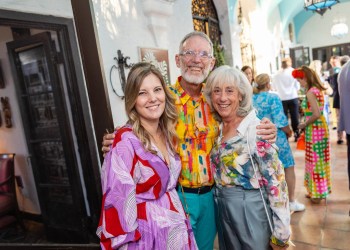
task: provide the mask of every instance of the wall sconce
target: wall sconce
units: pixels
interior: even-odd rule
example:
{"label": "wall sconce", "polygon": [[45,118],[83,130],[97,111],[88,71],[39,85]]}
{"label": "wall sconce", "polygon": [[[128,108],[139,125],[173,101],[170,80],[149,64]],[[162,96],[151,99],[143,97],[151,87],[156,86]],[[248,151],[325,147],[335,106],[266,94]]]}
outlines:
{"label": "wall sconce", "polygon": [[344,22],[334,23],[331,29],[331,36],[340,39],[347,35],[348,33],[348,27]]}
{"label": "wall sconce", "polygon": [[[117,64],[112,66],[110,72],[110,83],[113,91],[116,95],[122,99],[124,99],[124,92],[126,81],[125,73],[125,69],[131,68],[134,64],[128,64],[127,60],[131,58],[127,56],[125,58],[120,50],[118,50],[117,53],[117,57],[114,57],[114,60],[116,60]],[[118,94],[113,85],[112,76],[112,72],[116,69],[118,70],[120,82],[123,94]]]}

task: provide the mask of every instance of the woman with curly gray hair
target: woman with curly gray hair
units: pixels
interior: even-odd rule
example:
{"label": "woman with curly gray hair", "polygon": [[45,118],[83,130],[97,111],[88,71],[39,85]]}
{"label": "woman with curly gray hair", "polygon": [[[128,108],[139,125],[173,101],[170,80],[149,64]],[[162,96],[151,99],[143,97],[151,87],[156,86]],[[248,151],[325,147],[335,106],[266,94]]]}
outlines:
{"label": "woman with curly gray hair", "polygon": [[256,126],[260,121],[257,117],[252,105],[252,87],[241,71],[228,66],[221,66],[213,71],[208,77],[205,89],[207,99],[220,122],[220,134],[211,152],[211,163],[216,186],[214,193],[215,205],[218,212],[217,223],[220,249],[271,249],[287,249],[290,235],[290,216],[287,187],[282,164],[278,158],[276,147],[256,136]]}

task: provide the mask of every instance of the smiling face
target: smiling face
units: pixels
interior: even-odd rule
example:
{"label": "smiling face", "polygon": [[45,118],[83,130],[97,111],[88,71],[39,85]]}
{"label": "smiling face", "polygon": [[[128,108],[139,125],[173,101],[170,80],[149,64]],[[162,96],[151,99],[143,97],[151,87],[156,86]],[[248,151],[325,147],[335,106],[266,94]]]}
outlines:
{"label": "smiling face", "polygon": [[215,86],[212,91],[211,96],[211,100],[213,107],[218,113],[221,117],[223,121],[227,121],[232,119],[236,117],[237,115],[237,109],[238,111],[240,101],[242,101],[242,98],[237,88],[235,87],[231,84],[223,83],[225,84]]}
{"label": "smiling face", "polygon": [[163,113],[165,108],[165,104],[166,96],[160,80],[157,76],[152,73],[145,77],[141,84],[138,96],[136,99],[135,108],[140,117],[141,124],[152,123],[158,123],[160,118]]}
{"label": "smiling face", "polygon": [[[201,57],[201,54],[205,54],[212,55],[212,53],[210,45],[206,39],[202,37],[198,36],[192,36],[186,40],[183,44],[179,55],[178,53],[175,58],[176,60],[176,65],[180,68],[182,77],[187,83],[196,84],[200,84],[204,82],[208,75],[210,70],[212,69],[215,63],[215,59],[212,57],[206,57],[208,58]],[[181,53],[188,52],[189,50],[195,53],[192,55],[182,55]]]}

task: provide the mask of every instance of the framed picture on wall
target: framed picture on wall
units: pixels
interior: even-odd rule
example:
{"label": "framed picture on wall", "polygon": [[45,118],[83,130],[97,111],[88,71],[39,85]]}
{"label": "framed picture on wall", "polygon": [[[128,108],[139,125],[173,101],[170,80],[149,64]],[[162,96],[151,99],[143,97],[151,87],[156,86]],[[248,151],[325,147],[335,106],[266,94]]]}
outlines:
{"label": "framed picture on wall", "polygon": [[5,84],[3,74],[1,63],[0,61],[0,88],[5,88]]}
{"label": "framed picture on wall", "polygon": [[170,84],[169,60],[168,57],[168,50],[155,48],[139,48],[140,54],[140,61],[150,62],[158,68],[162,74],[166,84]]}

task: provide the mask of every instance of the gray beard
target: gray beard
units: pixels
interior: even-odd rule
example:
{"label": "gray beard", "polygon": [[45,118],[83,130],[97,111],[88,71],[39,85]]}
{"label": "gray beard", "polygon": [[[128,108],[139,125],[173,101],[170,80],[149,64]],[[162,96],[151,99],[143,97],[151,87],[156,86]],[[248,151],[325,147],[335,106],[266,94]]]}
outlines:
{"label": "gray beard", "polygon": [[203,74],[199,76],[196,76],[188,74],[185,70],[186,69],[181,69],[181,74],[183,78],[186,82],[199,85],[200,84],[204,82],[209,73],[209,69],[205,69]]}

